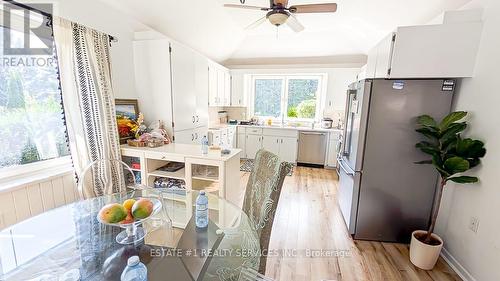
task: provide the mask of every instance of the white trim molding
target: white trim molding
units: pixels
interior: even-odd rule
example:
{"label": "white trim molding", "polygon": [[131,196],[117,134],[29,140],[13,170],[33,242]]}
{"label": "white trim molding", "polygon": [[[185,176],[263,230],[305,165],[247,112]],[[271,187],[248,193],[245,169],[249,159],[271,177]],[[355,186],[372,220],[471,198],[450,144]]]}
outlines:
{"label": "white trim molding", "polygon": [[467,281],[477,281],[468,271],[468,270],[459,263],[451,254],[446,248],[443,248],[440,255],[448,264],[460,277],[462,280]]}

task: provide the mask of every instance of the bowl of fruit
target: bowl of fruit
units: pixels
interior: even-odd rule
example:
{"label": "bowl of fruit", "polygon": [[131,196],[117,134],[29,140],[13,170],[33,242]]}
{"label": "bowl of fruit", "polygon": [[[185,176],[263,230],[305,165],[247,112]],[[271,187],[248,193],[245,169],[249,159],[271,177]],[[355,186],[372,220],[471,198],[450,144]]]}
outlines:
{"label": "bowl of fruit", "polygon": [[122,204],[118,203],[110,203],[101,208],[97,216],[99,222],[106,225],[115,226],[125,229],[117,235],[116,240],[118,244],[132,244],[144,239],[146,232],[143,227],[138,226],[144,222],[159,213],[162,207],[160,200],[153,198],[134,198],[125,200]]}

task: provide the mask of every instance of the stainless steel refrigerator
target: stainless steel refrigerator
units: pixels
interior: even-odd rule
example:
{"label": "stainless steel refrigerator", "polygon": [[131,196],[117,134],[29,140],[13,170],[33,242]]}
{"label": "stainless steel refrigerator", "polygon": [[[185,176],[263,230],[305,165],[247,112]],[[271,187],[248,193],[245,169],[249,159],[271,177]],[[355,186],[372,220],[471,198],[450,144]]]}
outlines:
{"label": "stainless steel refrigerator", "polygon": [[438,175],[430,165],[418,165],[413,162],[429,158],[415,148],[415,144],[423,138],[416,131],[416,117],[426,113],[437,119],[444,117],[450,112],[455,85],[455,80],[391,80],[375,79],[361,81],[350,85],[347,95],[345,128],[343,133],[342,148],[338,158],[340,174],[338,197],[340,208],[350,234],[356,239],[395,242],[408,242],[412,230],[428,228]]}

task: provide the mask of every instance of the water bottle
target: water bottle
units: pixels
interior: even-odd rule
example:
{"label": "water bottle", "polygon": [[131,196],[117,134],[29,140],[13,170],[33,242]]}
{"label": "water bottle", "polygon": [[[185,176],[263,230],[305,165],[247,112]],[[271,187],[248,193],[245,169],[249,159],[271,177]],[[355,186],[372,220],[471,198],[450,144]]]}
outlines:
{"label": "water bottle", "polygon": [[202,154],[208,154],[208,150],[209,142],[207,136],[204,136],[201,141],[202,149]]}
{"label": "water bottle", "polygon": [[144,264],[140,262],[140,260],[138,256],[133,256],[128,259],[126,268],[124,270],[121,275],[121,281],[147,281],[147,269],[145,265]]}
{"label": "water bottle", "polygon": [[200,192],[196,200],[196,204],[195,217],[196,227],[200,229],[203,229],[208,227],[208,198],[206,195],[205,191],[200,191]]}

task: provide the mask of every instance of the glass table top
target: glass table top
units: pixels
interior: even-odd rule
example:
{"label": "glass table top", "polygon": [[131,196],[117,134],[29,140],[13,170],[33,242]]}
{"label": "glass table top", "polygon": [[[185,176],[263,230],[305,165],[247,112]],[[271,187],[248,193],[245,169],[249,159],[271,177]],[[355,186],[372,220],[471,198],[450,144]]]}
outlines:
{"label": "glass table top", "polygon": [[[209,193],[209,227],[205,230],[197,230],[194,223],[194,208],[198,192],[172,191],[160,189],[149,189],[149,191],[136,191],[111,195],[77,202],[46,212],[10,227],[0,232],[0,280],[58,280],[66,273],[77,270],[81,280],[119,280],[129,256],[138,255],[148,269],[148,280],[237,280],[242,267],[246,267],[257,270],[259,265],[260,248],[259,239],[250,220],[240,208],[221,198]],[[129,245],[118,244],[114,238],[124,229],[114,226],[104,225],[98,222],[97,215],[102,206],[111,203],[120,203],[130,198],[155,196],[160,194],[163,199],[163,211],[142,224],[147,234],[143,241]]]}

